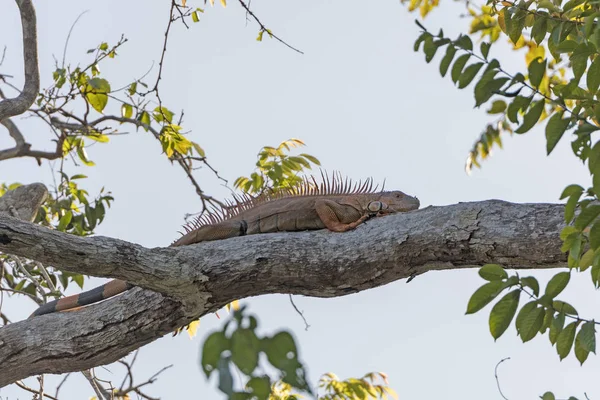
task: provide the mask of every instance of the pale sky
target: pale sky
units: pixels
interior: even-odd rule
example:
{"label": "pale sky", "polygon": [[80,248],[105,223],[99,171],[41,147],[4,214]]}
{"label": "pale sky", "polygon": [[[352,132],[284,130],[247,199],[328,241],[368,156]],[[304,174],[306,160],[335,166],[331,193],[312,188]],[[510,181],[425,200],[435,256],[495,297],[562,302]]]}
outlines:
{"label": "pale sky", "polygon": [[[469,177],[464,172],[464,159],[490,117],[474,107],[472,87],[460,91],[438,73],[440,55],[429,65],[411,48],[419,33],[412,15],[398,1],[362,2],[345,0],[312,2],[283,1],[252,1],[253,10],[274,33],[305,52],[302,56],[273,40],[255,41],[258,28],[252,21],[246,24],[243,10],[236,2],[211,8],[188,30],[176,23],[170,40],[163,74],[162,99],[174,111],[185,110],[185,128],[192,130],[189,137],[203,146],[213,166],[232,183],[235,178],[252,172],[258,150],[265,145],[276,145],[292,136],[303,139],[308,147],[302,150],[319,158],[327,170],[337,170],[354,179],[371,177],[387,186],[419,197],[422,207],[496,198],[514,202],[557,202],[562,189],[569,183],[589,184],[586,171],[571,153],[569,142],[563,139],[550,158],[545,156],[544,130],[539,127],[522,136],[504,137],[504,150],[496,150],[493,157]],[[522,345],[513,326],[495,343],[486,326],[490,307],[475,316],[464,316],[469,295],[483,283],[474,270],[430,272],[406,284],[405,279],[382,287],[335,299],[294,298],[311,325],[308,331],[284,294],[248,299],[249,311],[258,314],[264,334],[287,328],[294,333],[313,385],[322,373],[333,372],[342,378],[358,377],[369,371],[384,371],[401,399],[499,399],[493,369],[501,358],[512,357],[499,368],[503,393],[511,400],[535,398],[550,389],[560,397],[600,398],[600,389],[596,383],[600,364],[593,354],[582,368],[572,354],[561,362],[545,335]],[[117,199],[97,233],[153,247],[169,245],[178,234],[184,214],[199,211],[200,202],[182,171],[166,160],[157,141],[148,133],[131,130],[131,135],[115,137],[110,145],[95,145],[87,150],[97,167],[66,167],[69,174],[84,173],[90,177],[85,184],[92,195],[104,185]],[[54,67],[53,55],[60,60],[68,30],[79,14],[87,9],[71,39],[66,57],[74,64],[87,62],[85,51],[104,41],[114,44],[123,32],[129,40],[117,58],[100,66],[104,75],[116,88],[145,73],[159,59],[169,2],[77,1],[36,2],[42,87],[48,87]],[[146,392],[162,399],[186,398],[221,399],[214,379],[207,382],[197,363],[202,340],[221,323],[213,314],[203,317],[196,339],[167,336],[143,348],[137,361],[136,378],[141,382],[167,364],[175,364]],[[0,0],[0,46],[7,45],[6,59],[0,73],[15,75],[15,84],[22,85],[21,37],[17,6],[10,0]],[[594,318],[600,302],[587,271],[576,277],[560,298],[575,305],[583,317]],[[0,162],[0,182],[52,182],[48,162],[39,167],[30,159]],[[435,33],[441,28],[452,37],[467,29],[468,21],[457,16],[465,11],[460,3],[446,1],[424,23]],[[16,119],[31,143],[52,150],[51,135],[38,121]],[[73,374],[61,391],[61,399],[85,399],[94,395],[81,374]],[[523,56],[510,53],[505,46],[492,46],[491,55],[505,59],[503,67],[512,72],[524,68]],[[3,309],[16,320],[26,318],[35,307],[32,302],[6,301]],[[221,198],[229,192],[206,170],[198,174],[205,191]],[[120,383],[124,371],[117,366],[96,369],[101,377]],[[15,386],[0,389],[2,399],[31,398]],[[558,271],[532,272],[543,283]],[[13,145],[6,134],[0,132],[0,149]],[[49,375],[45,378],[49,390],[60,379]],[[86,290],[102,281],[94,279],[86,282]]]}

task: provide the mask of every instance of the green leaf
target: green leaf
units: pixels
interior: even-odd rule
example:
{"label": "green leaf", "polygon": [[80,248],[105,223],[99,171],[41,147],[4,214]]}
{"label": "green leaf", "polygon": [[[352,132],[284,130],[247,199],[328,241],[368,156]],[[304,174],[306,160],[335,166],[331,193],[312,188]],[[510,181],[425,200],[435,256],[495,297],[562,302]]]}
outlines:
{"label": "green leaf", "polygon": [[565,208],[565,219],[566,223],[570,223],[572,220],[574,216],[575,209],[578,203],[581,194],[582,193],[571,196],[567,202]]}
{"label": "green leaf", "polygon": [[130,96],[132,96],[136,93],[137,89],[137,82],[132,82],[134,83],[131,83],[128,89],[128,92]]}
{"label": "green leaf", "polygon": [[491,45],[491,44],[486,42],[482,42],[480,46],[480,50],[484,58],[487,59]]}
{"label": "green leaf", "polygon": [[558,336],[562,330],[564,326],[565,320],[565,314],[563,313],[559,313],[553,320],[550,326],[549,337],[550,342],[554,345],[556,343]]}
{"label": "green leaf", "polygon": [[459,79],[463,69],[467,62],[470,57],[470,54],[463,54],[456,60],[452,68],[451,73],[452,82],[457,83],[458,79]]}
{"label": "green leaf", "polygon": [[556,47],[557,52],[560,53],[570,53],[574,51],[577,47],[578,45],[576,41],[572,40],[566,40],[562,42]]}
{"label": "green leaf", "polygon": [[533,293],[536,297],[539,295],[539,284],[536,278],[529,276],[531,277],[526,277],[520,278],[520,281],[523,286],[528,287],[532,289]]}
{"label": "green leaf", "polygon": [[556,343],[557,352],[561,360],[565,358],[570,352],[575,336],[575,332],[578,322],[572,322],[565,327],[558,335]]}
{"label": "green leaf", "polygon": [[486,112],[489,114],[499,114],[505,112],[507,106],[505,101],[501,100],[495,100],[492,104],[491,108]]}
{"label": "green leaf", "polygon": [[448,69],[456,53],[456,49],[453,45],[449,45],[446,50],[445,56],[442,59],[440,65],[440,73],[443,78],[446,74]]}
{"label": "green leaf", "polygon": [[193,11],[191,15],[193,22],[199,22],[199,17],[197,11]]}
{"label": "green leaf", "polygon": [[600,57],[596,56],[596,57],[588,69],[586,78],[588,90],[593,94],[597,91],[600,85]]}
{"label": "green leaf", "polygon": [[546,69],[547,59],[541,60],[541,57],[537,57],[537,58],[531,61],[528,67],[529,79],[534,88],[538,88],[544,76]]}
{"label": "green leaf", "polygon": [[293,360],[297,360],[298,354],[296,345],[294,340],[290,333],[283,331],[278,333],[269,339],[263,339],[263,344],[262,348],[266,355],[269,362],[276,368],[283,370],[285,370]]}
{"label": "green leaf", "polygon": [[73,214],[71,210],[67,210],[64,215],[60,218],[59,223],[56,229],[59,231],[64,232],[71,221],[73,217]]}
{"label": "green leaf", "polygon": [[589,233],[590,244],[592,248],[592,249],[597,250],[600,246],[600,222],[595,222],[592,226]]}
{"label": "green leaf", "polygon": [[547,17],[543,16],[537,16],[531,31],[531,35],[532,37],[538,45],[542,42],[547,32],[547,28],[548,22]]}
{"label": "green leaf", "polygon": [[512,42],[516,44],[520,38],[523,30],[525,26],[525,21],[526,13],[523,9],[518,9],[514,15],[509,18],[510,23],[506,23],[506,19],[509,15],[505,14],[505,21],[507,28],[507,33]]}
{"label": "green leaf", "polygon": [[97,111],[101,113],[105,107],[108,101],[108,97],[107,94],[112,90],[108,81],[102,78],[93,78],[88,80],[85,89],[84,93],[87,100],[90,105]]}
{"label": "green leaf", "polygon": [[565,131],[571,120],[569,118],[565,119],[561,119],[564,113],[560,112],[552,115],[547,124],[545,133],[547,142],[546,150],[548,155],[552,152],[555,147],[562,137]]}
{"label": "green leaf", "polygon": [[582,272],[588,269],[593,263],[593,262],[595,255],[595,251],[592,249],[588,249],[582,256],[580,260],[579,261],[579,268],[581,272]]}
{"label": "green leaf", "polygon": [[514,99],[508,107],[507,112],[507,116],[512,123],[518,123],[518,113],[522,110],[526,110],[529,105],[531,101],[531,98],[522,96],[518,96],[514,98]]}
{"label": "green leaf", "polygon": [[302,157],[303,157],[311,162],[316,165],[319,166],[321,165],[320,161],[315,157],[311,155],[303,153],[302,153],[298,155]]}
{"label": "green leaf", "polygon": [[581,195],[583,193],[583,189],[584,188],[579,185],[573,184],[571,184],[564,189],[559,199],[560,200],[561,200],[567,197],[577,194]]}
{"label": "green leaf", "polygon": [[[474,91],[476,103],[475,107],[477,107],[485,102],[490,99],[492,95],[496,94],[505,83],[511,79],[507,78],[501,78],[488,80],[488,79],[484,73],[481,79],[476,85]],[[497,71],[491,71],[495,74]]]}
{"label": "green leaf", "polygon": [[90,135],[86,135],[86,138],[93,140],[97,142],[103,143],[107,143],[109,142],[109,138],[107,135],[99,134],[88,134]]}
{"label": "green leaf", "polygon": [[122,117],[127,118],[131,118],[133,114],[133,109],[132,105],[128,104],[129,103],[124,103],[121,107],[121,113]]}
{"label": "green leaf", "polygon": [[567,303],[562,301],[556,300],[552,301],[552,306],[557,312],[561,312],[566,314],[569,315],[577,316],[578,314],[574,307]]}
{"label": "green leaf", "polygon": [[461,48],[465,50],[473,50],[473,46],[472,41],[469,36],[460,34],[460,36],[454,43],[456,46]]}
{"label": "green leaf", "polygon": [[554,394],[551,392],[545,392],[541,397],[542,400],[556,400]]}
{"label": "green leaf", "polygon": [[533,103],[530,108],[528,112],[525,114],[522,125],[513,132],[521,134],[525,133],[531,129],[538,121],[541,115],[544,108],[545,100],[543,99]]}
{"label": "green leaf", "polygon": [[[424,42],[427,37],[431,37],[431,34],[427,32],[423,32],[416,40],[413,48],[416,53],[419,50],[420,46],[421,43]],[[260,39],[257,38],[258,42],[262,40],[262,35],[263,31],[261,30],[259,33],[259,37]]]}
{"label": "green leaf", "polygon": [[499,295],[502,290],[506,288],[507,285],[501,281],[493,281],[483,285],[475,291],[469,300],[467,308],[466,314],[472,314],[479,311]]}
{"label": "green leaf", "polygon": [[214,332],[205,340],[201,356],[201,365],[206,376],[208,378],[215,369],[217,369],[219,361],[221,357],[221,353],[226,350],[229,350],[230,343],[223,332]]}
{"label": "green leaf", "polygon": [[253,330],[240,328],[231,335],[231,361],[245,374],[250,376],[258,365],[258,359],[260,348],[260,341]]}
{"label": "green leaf", "polygon": [[580,337],[582,347],[587,350],[595,354],[596,347],[595,328],[595,321],[591,320],[584,323],[582,326],[578,336]]}
{"label": "green leaf", "polygon": [[521,290],[516,289],[506,295],[494,305],[490,313],[489,322],[490,332],[495,339],[497,339],[503,334],[510,324],[515,314],[519,301]]}
{"label": "green leaf", "polygon": [[458,83],[458,89],[462,89],[469,85],[484,64],[483,62],[478,62],[480,63],[475,63],[470,65],[464,70],[459,78]]}
{"label": "green leaf", "polygon": [[533,301],[523,306],[516,319],[516,327],[519,335],[524,343],[534,338],[540,329],[543,323],[545,315],[545,309],[542,307],[538,307],[537,302]]}
{"label": "green leaf", "polygon": [[246,385],[250,390],[251,388],[251,393],[255,396],[257,400],[268,400],[271,393],[271,382],[268,376],[263,376],[261,377],[252,377]]}
{"label": "green leaf", "polygon": [[[150,118],[150,114],[146,111],[144,111],[139,115],[138,119],[141,123],[149,126],[151,122]],[[143,126],[143,127],[146,131],[148,130],[147,127]]]}
{"label": "green leaf", "polygon": [[425,59],[428,64],[433,58],[438,48],[438,46],[433,42],[433,38],[430,36],[425,39],[423,49],[425,55]]}
{"label": "green leaf", "polygon": [[191,141],[192,145],[200,157],[206,157],[204,149],[198,144],[196,142],[192,142]]}
{"label": "green leaf", "polygon": [[555,298],[559,294],[562,292],[567,285],[570,279],[570,272],[559,272],[549,281],[545,290],[545,295],[551,298]]}
{"label": "green leaf", "polygon": [[588,226],[592,222],[600,215],[600,205],[596,205],[592,204],[585,207],[577,217],[574,224],[575,228],[582,230]]}
{"label": "green leaf", "polygon": [[484,279],[488,281],[497,281],[508,278],[508,275],[504,269],[500,265],[494,264],[487,264],[480,268],[478,272],[480,276]]}

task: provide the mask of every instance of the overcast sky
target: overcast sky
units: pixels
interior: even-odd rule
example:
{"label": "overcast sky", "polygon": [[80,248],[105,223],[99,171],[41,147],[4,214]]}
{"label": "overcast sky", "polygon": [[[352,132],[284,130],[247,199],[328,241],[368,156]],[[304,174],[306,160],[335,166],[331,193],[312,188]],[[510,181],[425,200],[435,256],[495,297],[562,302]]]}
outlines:
{"label": "overcast sky", "polygon": [[[307,2],[280,0],[251,2],[255,12],[272,31],[306,54],[300,55],[273,40],[256,41],[258,27],[252,22],[246,23],[244,12],[236,2],[211,8],[188,30],[179,24],[174,25],[163,72],[162,99],[174,111],[185,110],[185,128],[191,130],[190,138],[203,146],[213,166],[229,181],[252,172],[259,148],[293,137],[304,139],[308,147],[302,150],[319,158],[327,170],[337,170],[354,179],[371,177],[391,188],[418,196],[423,207],[496,198],[514,202],[557,202],[560,192],[569,183],[589,184],[585,170],[572,154],[567,140],[560,143],[550,158],[545,156],[544,129],[537,128],[522,136],[504,137],[504,150],[499,150],[469,177],[464,172],[465,157],[489,119],[484,110],[474,109],[472,88],[457,90],[449,79],[438,76],[439,56],[429,65],[411,48],[419,32],[412,15],[398,1],[362,2],[346,0]],[[406,284],[405,279],[373,290],[334,299],[294,298],[310,324],[308,332],[285,295],[273,295],[244,300],[259,317],[263,333],[281,329],[293,330],[314,385],[321,373],[332,371],[342,378],[357,377],[369,371],[385,371],[401,399],[500,399],[493,369],[501,358],[512,357],[499,370],[503,393],[511,400],[532,399],[550,389],[561,397],[599,398],[598,358],[592,355],[582,368],[573,355],[560,362],[546,335],[522,345],[513,326],[495,344],[487,327],[488,307],[475,316],[464,316],[469,295],[483,283],[474,270],[430,272]],[[177,236],[185,214],[200,210],[199,200],[181,170],[167,162],[157,141],[147,133],[131,131],[130,135],[115,137],[109,145],[95,145],[87,150],[96,168],[67,167],[68,173],[85,173],[90,177],[85,184],[92,195],[104,185],[117,199],[96,233],[150,246],[167,246]],[[66,1],[36,2],[42,86],[49,86],[55,58],[61,58],[69,27],[81,12],[88,10],[74,30],[66,57],[73,64],[88,62],[86,51],[104,41],[114,44],[123,32],[129,40],[115,59],[101,65],[102,73],[116,88],[145,73],[155,63],[150,76],[155,76],[170,2]],[[147,393],[165,399],[186,398],[221,399],[214,380],[207,382],[198,365],[199,346],[208,333],[222,323],[213,314],[203,317],[196,339],[167,336],[143,348],[137,361],[136,378],[142,381],[167,364],[174,364]],[[0,0],[0,44],[8,47],[0,73],[15,75],[14,84],[22,85],[21,32],[16,4],[10,0]],[[0,182],[52,183],[49,165],[27,159],[0,162]],[[583,316],[594,318],[600,302],[587,272],[575,277],[561,298],[575,305]],[[467,29],[468,20],[457,18],[464,11],[460,3],[445,1],[425,22],[435,33],[440,27],[452,37]],[[16,120],[36,147],[53,149],[48,129],[33,120]],[[74,374],[61,391],[63,399],[90,398],[93,394],[81,374]],[[503,58],[503,67],[512,72],[524,68],[523,54],[511,54],[505,46],[493,46],[491,56]],[[205,191],[220,198],[229,192],[206,170],[198,173]],[[15,319],[25,318],[35,307],[31,302],[6,302],[4,310]],[[124,371],[116,366],[96,370],[104,378],[120,383]],[[3,399],[31,398],[19,389],[11,386],[0,390]],[[556,271],[531,273],[545,283]],[[0,149],[13,145],[6,134],[0,132]],[[102,281],[94,278],[85,284],[88,290]],[[48,389],[59,378],[47,376]]]}

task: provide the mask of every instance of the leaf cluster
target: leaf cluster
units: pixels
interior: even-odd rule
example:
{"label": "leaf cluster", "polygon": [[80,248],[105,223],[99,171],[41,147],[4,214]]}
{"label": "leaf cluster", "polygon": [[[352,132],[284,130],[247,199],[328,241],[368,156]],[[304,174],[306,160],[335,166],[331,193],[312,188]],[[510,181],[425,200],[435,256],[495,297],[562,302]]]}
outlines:
{"label": "leaf cluster", "polygon": [[[521,277],[517,274],[509,276],[501,266],[494,264],[486,264],[479,271],[479,275],[487,282],[474,292],[468,303],[466,314],[472,314],[478,312],[495,299],[506,289],[507,293],[494,304],[489,314],[489,327],[491,335],[497,340],[504,333],[514,319],[517,333],[523,342],[527,342],[533,339],[537,334],[548,334],[549,341],[554,346],[561,360],[568,356],[574,346],[575,357],[583,364],[586,360],[590,352],[595,354],[596,348],[596,321],[581,319],[575,308],[567,302],[555,299],[566,288],[571,276],[571,272],[559,272],[551,278],[546,287],[544,292],[540,297],[540,287],[536,278],[531,276]],[[523,305],[517,314],[519,303],[522,293],[529,297],[529,301]]]}
{"label": "leaf cluster", "polygon": [[292,138],[283,142],[277,147],[266,146],[261,149],[258,154],[258,159],[256,163],[256,170],[248,177],[240,176],[234,182],[234,187],[242,190],[247,193],[254,194],[261,194],[268,190],[276,190],[297,186],[302,180],[301,173],[308,169],[312,168],[311,164],[321,166],[320,161],[315,157],[305,153],[294,156],[288,154],[292,148],[300,147],[305,145],[303,141],[299,139]]}
{"label": "leaf cluster", "polygon": [[[258,322],[255,316],[246,314],[244,305],[232,314],[231,318],[225,323],[222,330],[211,333],[206,339],[203,346],[200,364],[207,378],[216,372],[218,376],[218,389],[232,399],[269,399],[273,385],[279,380],[295,389],[309,393],[313,393],[306,381],[306,372],[298,357],[298,350],[293,336],[288,331],[280,331],[271,336],[259,336],[257,332]],[[261,355],[265,357],[269,364],[276,372],[278,376],[274,381],[259,365],[259,359]],[[242,388],[235,389],[232,368],[236,368],[247,378]]]}

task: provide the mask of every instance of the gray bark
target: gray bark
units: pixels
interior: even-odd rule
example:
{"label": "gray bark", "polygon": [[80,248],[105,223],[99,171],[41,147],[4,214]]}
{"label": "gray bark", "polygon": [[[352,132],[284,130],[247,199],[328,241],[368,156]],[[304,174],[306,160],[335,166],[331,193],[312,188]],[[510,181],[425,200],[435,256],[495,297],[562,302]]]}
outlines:
{"label": "gray bark", "polygon": [[23,48],[24,74],[25,80],[23,89],[16,98],[6,99],[0,102],[0,121],[10,117],[25,113],[34,102],[39,92],[40,81],[38,64],[37,43],[36,14],[31,0],[15,0],[20,10],[23,40]]}
{"label": "gray bark", "polygon": [[562,204],[515,204],[494,200],[430,208],[374,219],[350,232],[334,233],[326,231],[296,232],[255,235],[174,248],[148,248],[109,237],[78,238],[0,214],[0,251],[33,259],[69,271],[97,276],[123,279],[142,287],[102,303],[75,312],[50,314],[15,323],[0,329],[0,387],[34,374],[77,371],[113,362],[142,346],[201,316],[214,311],[233,300],[269,293],[288,293],[319,297],[334,297],[354,293],[434,270],[467,268],[495,262],[514,269],[558,268],[566,265],[566,257],[560,250],[559,232],[564,225]]}

